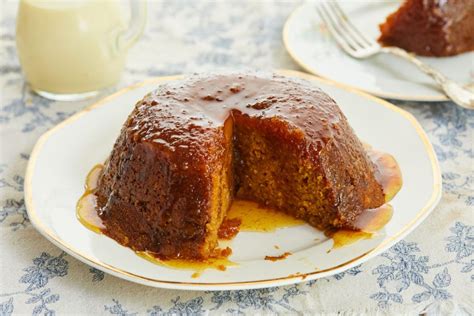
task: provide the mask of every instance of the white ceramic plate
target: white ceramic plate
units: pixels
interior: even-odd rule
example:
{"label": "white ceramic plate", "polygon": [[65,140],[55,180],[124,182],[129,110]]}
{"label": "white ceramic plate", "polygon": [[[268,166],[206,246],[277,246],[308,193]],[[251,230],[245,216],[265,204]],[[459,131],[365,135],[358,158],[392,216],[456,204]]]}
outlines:
{"label": "white ceramic plate", "polygon": [[[42,136],[34,148],[28,167],[25,184],[25,198],[30,220],[39,232],[59,247],[73,256],[86,263],[118,277],[151,286],[167,288],[202,290],[247,289],[289,284],[333,275],[372,258],[392,245],[414,229],[426,217],[439,201],[441,190],[440,170],[431,144],[417,121],[408,113],[384,101],[359,92],[351,91],[315,77],[294,71],[283,71],[286,75],[306,78],[324,90],[336,100],[360,138],[378,149],[392,153],[399,163],[405,181],[402,189],[391,203],[395,211],[392,219],[377,237],[327,252],[332,247],[333,241],[314,229],[306,225],[278,230],[272,233],[240,232],[230,245],[233,251],[230,260],[239,264],[235,267],[230,267],[225,271],[207,270],[198,278],[191,278],[192,271],[171,269],[148,262],[106,236],[93,233],[76,220],[75,205],[82,193],[86,175],[95,164],[103,162],[108,155],[123,123],[136,102],[160,83],[177,77],[156,78],[124,89],[66,120]],[[287,251],[293,253],[287,259],[275,262],[264,260],[265,255],[279,255]],[[277,251],[274,247],[275,243],[281,247]]]}
{"label": "white ceramic plate", "polygon": [[[440,101],[447,99],[438,89],[431,78],[420,72],[415,66],[397,57],[386,54],[380,54],[367,60],[359,60],[351,58],[342,51],[333,40],[317,14],[314,3],[306,3],[295,10],[288,19],[283,30],[283,38],[285,46],[291,56],[302,68],[311,73],[370,93],[381,97],[404,100],[425,101]],[[392,0],[377,1],[351,0],[339,0],[341,6],[354,23],[363,33],[372,38],[377,39],[380,33],[377,25],[383,22],[387,16],[398,8],[400,1]],[[436,68],[449,77],[463,84],[472,84],[474,80],[474,51],[451,57],[436,58],[418,57],[424,62]]]}

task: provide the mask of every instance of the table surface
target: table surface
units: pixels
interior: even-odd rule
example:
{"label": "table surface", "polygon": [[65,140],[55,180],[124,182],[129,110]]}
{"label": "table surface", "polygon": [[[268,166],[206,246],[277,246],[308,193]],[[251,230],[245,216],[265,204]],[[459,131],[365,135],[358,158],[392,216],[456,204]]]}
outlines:
{"label": "table surface", "polygon": [[[61,251],[36,232],[28,221],[23,196],[23,180],[30,152],[39,136],[52,126],[95,101],[70,102],[52,102],[33,94],[24,83],[15,50],[15,20],[17,5],[15,1],[0,0],[0,266],[0,315],[18,314],[51,315],[55,313],[104,314],[135,315],[230,313],[254,314],[281,313],[422,313],[442,314],[446,312],[468,313],[473,311],[474,259],[474,232],[473,219],[474,189],[473,151],[474,111],[463,110],[450,102],[424,103],[392,101],[415,115],[427,133],[436,151],[443,173],[443,196],[439,205],[424,223],[406,238],[381,255],[366,263],[334,276],[292,286],[242,291],[201,292],[155,289],[124,281],[87,266]],[[225,69],[273,69],[280,68],[299,69],[284,50],[281,37],[283,23],[296,4],[292,2],[255,1],[234,2],[150,1],[146,31],[139,42],[130,50],[126,69],[119,85],[106,93],[149,77]]]}

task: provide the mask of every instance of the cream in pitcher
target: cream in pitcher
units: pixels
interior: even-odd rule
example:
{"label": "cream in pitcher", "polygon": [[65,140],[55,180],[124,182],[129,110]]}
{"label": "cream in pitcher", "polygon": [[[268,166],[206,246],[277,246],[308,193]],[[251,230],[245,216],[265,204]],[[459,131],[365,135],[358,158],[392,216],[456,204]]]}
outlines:
{"label": "cream in pitcher", "polygon": [[127,50],[140,35],[144,25],[145,17],[145,1],[130,1],[131,11],[131,20],[128,30],[120,2],[115,0],[20,0],[17,21],[17,48],[22,70],[32,89],[41,95],[55,99],[69,100],[83,98],[94,94],[98,91],[114,84],[118,81],[124,66]]}

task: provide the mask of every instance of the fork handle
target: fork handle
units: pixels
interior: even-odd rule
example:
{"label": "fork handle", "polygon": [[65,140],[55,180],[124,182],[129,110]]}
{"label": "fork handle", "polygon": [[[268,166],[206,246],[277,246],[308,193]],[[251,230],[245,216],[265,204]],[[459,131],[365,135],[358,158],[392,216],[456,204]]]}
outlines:
{"label": "fork handle", "polygon": [[462,107],[469,109],[474,109],[474,92],[471,91],[463,87],[457,83],[449,79],[441,73],[435,69],[428,65],[422,62],[418,59],[412,54],[400,48],[396,47],[382,47],[381,52],[392,54],[400,57],[412,63],[417,66],[420,70],[434,79],[443,90],[446,95],[454,102]]}

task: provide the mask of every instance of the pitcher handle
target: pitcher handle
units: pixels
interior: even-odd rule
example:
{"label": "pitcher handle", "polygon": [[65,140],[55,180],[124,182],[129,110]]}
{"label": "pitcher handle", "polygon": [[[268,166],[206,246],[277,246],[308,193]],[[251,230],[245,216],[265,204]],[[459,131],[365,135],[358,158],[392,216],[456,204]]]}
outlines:
{"label": "pitcher handle", "polygon": [[145,26],[147,13],[147,0],[129,0],[129,4],[131,12],[130,17],[130,21],[128,27],[125,31],[119,33],[116,40],[116,47],[118,52],[129,49],[137,40],[143,32]]}

